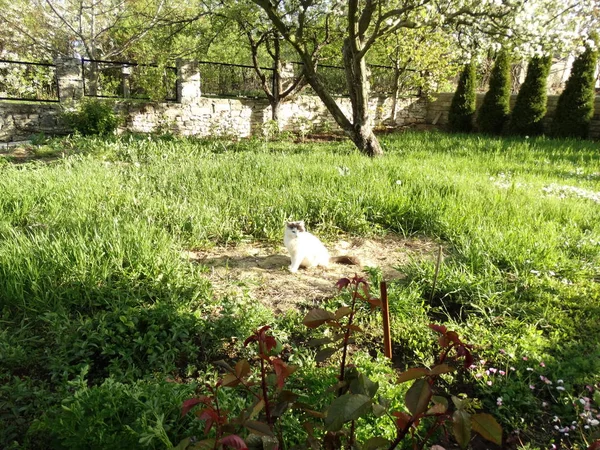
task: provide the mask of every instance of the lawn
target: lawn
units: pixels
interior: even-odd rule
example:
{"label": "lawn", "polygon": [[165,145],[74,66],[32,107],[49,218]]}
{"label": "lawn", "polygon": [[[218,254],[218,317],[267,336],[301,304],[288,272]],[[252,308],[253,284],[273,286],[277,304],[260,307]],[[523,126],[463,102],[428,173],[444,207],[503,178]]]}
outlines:
{"label": "lawn", "polygon": [[[211,268],[182,257],[182,252],[242,244],[280,245],[284,221],[304,219],[309,229],[328,243],[347,236],[374,238],[390,235],[439,243],[445,254],[434,288],[435,258],[415,259],[397,267],[406,277],[389,284],[394,366],[380,354],[381,322],[378,315],[362,311],[360,322],[365,331],[351,357],[353,362],[380,382],[381,390],[400,409],[406,387],[393,382],[394,371],[433,363],[437,340],[427,325],[432,322],[446,325],[474,345],[475,363],[464,378],[446,378],[449,393],[468,392],[503,425],[507,448],[585,448],[600,427],[595,416],[600,406],[600,154],[597,142],[544,139],[503,139],[435,133],[407,133],[382,137],[386,156],[370,160],[357,153],[348,142],[314,143],[191,140],[168,137],[70,138],[48,142],[34,151],[39,157],[18,163],[0,158],[0,448],[55,448],[171,448],[187,436],[202,436],[203,426],[190,415],[181,418],[181,404],[219,373],[213,361],[251,355],[242,343],[257,327],[268,324],[286,349],[286,361],[299,366],[289,383],[319,410],[334,379],[336,356],[327,364],[315,364],[315,351],[305,343],[313,335],[301,324],[311,299],[298,299],[298,307],[278,314],[242,288],[239,295],[217,295],[208,278]],[[359,419],[356,436],[363,441],[377,432],[390,439],[394,429],[387,417]],[[290,412],[281,420],[287,443],[301,446],[307,439],[298,413]],[[222,401],[233,410],[240,407],[234,394],[223,393]],[[319,305],[331,309],[343,304],[345,298],[332,298]],[[372,267],[368,271],[374,293],[381,272]]]}

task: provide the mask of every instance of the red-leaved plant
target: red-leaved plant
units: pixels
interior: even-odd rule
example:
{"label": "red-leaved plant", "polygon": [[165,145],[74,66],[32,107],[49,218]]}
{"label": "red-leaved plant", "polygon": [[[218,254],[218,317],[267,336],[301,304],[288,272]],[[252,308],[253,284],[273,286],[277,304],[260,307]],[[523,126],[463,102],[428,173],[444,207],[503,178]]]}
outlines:
{"label": "red-leaved plant", "polygon": [[[264,446],[274,450],[281,447],[282,437],[276,434],[275,426],[277,419],[297,400],[297,395],[283,389],[286,379],[295,371],[296,367],[288,365],[280,358],[270,354],[278,345],[274,337],[268,333],[270,326],[263,326],[245,340],[244,346],[255,343],[258,349],[257,353],[260,365],[256,380],[253,374],[248,360],[239,360],[233,368],[223,360],[215,363],[225,370],[226,374],[218,380],[215,386],[206,385],[209,395],[201,395],[196,398],[185,401],[182,408],[182,416],[198,405],[203,405],[194,412],[199,419],[205,421],[204,434],[208,435],[214,427],[215,437],[193,442],[191,438],[184,439],[176,448],[181,450],[190,448],[199,449],[218,449],[230,447],[242,450],[251,442],[261,441]],[[241,388],[250,393],[255,400],[236,417],[230,417],[229,412],[219,407],[218,392],[220,388]],[[243,427],[250,433],[244,440],[237,433]],[[272,373],[276,377],[269,377]]]}
{"label": "red-leaved plant", "polygon": [[[352,278],[341,278],[336,285],[340,290],[347,289],[350,293],[349,306],[342,306],[333,313],[320,308],[309,311],[302,322],[308,327],[315,328],[326,325],[335,331],[329,336],[312,340],[309,345],[325,347],[316,354],[317,361],[322,362],[341,350],[338,381],[332,389],[338,394],[322,414],[297,401],[298,395],[283,389],[287,378],[297,368],[287,365],[281,358],[271,355],[278,343],[268,332],[271,327],[263,326],[245,341],[243,345],[257,344],[259,369],[253,372],[248,360],[238,361],[233,368],[223,360],[217,363],[227,373],[213,385],[205,385],[208,394],[184,402],[181,415],[187,415],[195,406],[194,415],[205,422],[204,434],[215,436],[201,440],[184,439],[175,450],[195,449],[252,448],[284,449],[284,438],[276,427],[278,418],[291,407],[300,408],[310,415],[323,420],[323,426],[305,422],[304,427],[308,434],[307,447],[332,449],[350,448],[373,449],[384,448],[395,449],[409,434],[415,449],[422,449],[437,430],[451,426],[454,437],[463,449],[469,444],[472,430],[498,445],[502,444],[502,429],[491,415],[475,412],[478,405],[477,401],[466,397],[451,396],[453,407],[449,405],[447,398],[436,394],[436,383],[442,375],[470,367],[472,363],[471,345],[464,343],[456,332],[450,331],[444,326],[431,324],[430,328],[439,334],[440,353],[432,368],[410,368],[396,378],[399,383],[414,381],[404,397],[406,411],[389,411],[389,401],[377,395],[379,384],[374,382],[349,363],[349,348],[355,341],[352,334],[363,331],[355,322],[359,301],[368,303],[372,310],[382,305],[380,299],[371,297],[368,281],[356,275]],[[355,433],[356,420],[372,414],[377,417],[387,415],[396,427],[396,437],[390,441],[376,435],[361,444],[356,442]],[[234,418],[219,405],[218,393],[221,388],[238,388],[249,392],[254,401]],[[321,441],[313,433],[316,428],[325,428]],[[420,439],[416,432],[419,425],[426,434]],[[245,427],[245,439],[240,436]]]}

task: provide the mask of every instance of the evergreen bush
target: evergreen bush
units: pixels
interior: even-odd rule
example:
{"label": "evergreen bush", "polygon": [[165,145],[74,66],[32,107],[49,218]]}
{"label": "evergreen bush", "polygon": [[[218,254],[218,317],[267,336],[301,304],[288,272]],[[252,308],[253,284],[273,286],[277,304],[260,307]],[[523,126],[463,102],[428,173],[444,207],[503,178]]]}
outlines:
{"label": "evergreen bush", "polygon": [[509,132],[512,134],[532,136],[543,134],[544,130],[543,122],[547,109],[547,79],[553,58],[549,57],[535,57],[531,59],[528,65],[527,72],[525,80],[518,93],[515,105],[510,117],[509,124]]}
{"label": "evergreen bush", "polygon": [[470,132],[473,127],[473,117],[476,107],[476,99],[475,90],[476,76],[474,63],[470,63],[465,65],[461,74],[458,85],[452,100],[449,112],[449,127],[451,131],[460,132]]}
{"label": "evergreen bush", "polygon": [[479,131],[490,134],[501,134],[509,116],[510,106],[510,61],[508,53],[502,49],[497,56],[491,74],[489,84],[489,89],[484,98],[476,120]]}
{"label": "evergreen bush", "polygon": [[589,47],[574,61],[570,76],[563,91],[559,97],[556,111],[551,130],[553,135],[559,137],[575,137],[584,138],[588,136],[590,123],[594,110],[595,88],[595,69],[598,57],[598,51]]}

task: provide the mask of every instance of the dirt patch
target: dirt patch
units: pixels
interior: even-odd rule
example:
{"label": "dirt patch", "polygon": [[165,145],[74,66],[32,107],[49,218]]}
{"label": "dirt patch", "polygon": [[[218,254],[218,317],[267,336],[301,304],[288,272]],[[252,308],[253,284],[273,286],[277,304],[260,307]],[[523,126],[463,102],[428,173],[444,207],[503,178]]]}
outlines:
{"label": "dirt patch", "polygon": [[295,274],[290,273],[287,268],[291,261],[285,246],[263,246],[255,244],[243,244],[232,247],[217,247],[202,251],[184,251],[183,256],[207,267],[207,277],[212,283],[217,295],[241,296],[248,295],[278,312],[305,305],[313,305],[336,294],[335,284],[339,278],[352,276],[356,273],[364,274],[363,267],[379,267],[385,280],[401,279],[405,276],[395,268],[413,259],[434,259],[437,253],[438,244],[434,241],[421,239],[406,239],[390,234],[385,237],[372,239],[360,238],[347,238],[328,245],[331,255],[349,255],[359,258],[360,266],[331,263],[328,268],[319,267],[308,269],[302,268]]}

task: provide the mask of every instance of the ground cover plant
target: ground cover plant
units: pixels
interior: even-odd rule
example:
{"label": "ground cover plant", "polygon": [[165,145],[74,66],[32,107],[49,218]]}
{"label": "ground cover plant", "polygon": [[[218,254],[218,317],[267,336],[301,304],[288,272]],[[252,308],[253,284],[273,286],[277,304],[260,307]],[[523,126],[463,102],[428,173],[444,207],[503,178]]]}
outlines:
{"label": "ground cover plant", "polygon": [[[311,299],[298,299],[298,310],[277,315],[248,295],[216,296],[205,277],[210,268],[181,257],[181,251],[244,242],[280,243],[284,220],[304,218],[311,230],[327,242],[346,234],[373,236],[388,233],[437,239],[445,251],[434,288],[435,261],[409,263],[400,268],[407,278],[388,285],[395,359],[392,366],[378,351],[381,340],[379,315],[366,314],[355,324],[364,330],[354,345],[352,361],[391,401],[391,408],[403,411],[407,386],[391,382],[408,367],[434,365],[435,337],[427,324],[442,323],[473,345],[473,364],[466,376],[443,376],[445,389],[454,396],[463,392],[479,399],[482,412],[492,414],[502,424],[506,448],[587,448],[598,431],[599,335],[600,159],[594,142],[408,133],[383,137],[386,157],[368,160],[344,141],[325,144],[260,141],[205,141],[143,136],[73,138],[45,143],[44,153],[65,155],[49,162],[0,163],[0,306],[2,325],[0,332],[0,447],[14,448],[170,448],[189,436],[203,437],[204,424],[181,412],[181,405],[200,387],[224,375],[211,362],[221,359],[231,362],[254,356],[242,342],[264,325],[270,325],[284,363],[298,367],[286,380],[286,386],[303,393],[302,401],[323,412],[327,388],[335,383],[340,360],[315,364],[316,351],[305,344],[313,337],[301,324]],[[356,442],[364,442],[376,435],[393,441],[397,428],[371,415],[356,420]],[[298,413],[280,419],[288,447],[306,443],[309,435]],[[237,397],[221,391],[218,402],[234,413],[240,412]],[[332,312],[349,305],[343,296],[323,301],[319,306]],[[370,269],[370,285],[376,286],[381,272]]]}

